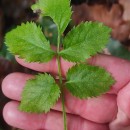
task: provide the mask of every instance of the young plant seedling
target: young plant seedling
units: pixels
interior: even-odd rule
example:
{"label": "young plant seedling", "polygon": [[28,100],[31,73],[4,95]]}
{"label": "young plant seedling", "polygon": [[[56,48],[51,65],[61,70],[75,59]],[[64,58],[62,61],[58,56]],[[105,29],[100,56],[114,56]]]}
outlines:
{"label": "young plant seedling", "polygon": [[[61,44],[60,37],[64,32],[71,19],[70,20],[72,13],[70,5],[70,0],[40,0],[31,7],[35,11],[40,11],[42,16],[47,16],[51,17],[54,22],[57,26],[58,30],[57,47],[56,51],[52,50],[50,46],[50,42],[46,38],[42,31],[41,27],[32,22],[23,23],[15,29],[10,32],[6,34],[5,42],[8,47],[10,52],[14,54],[19,56],[19,58],[23,58],[27,62],[40,62],[38,63],[49,62],[53,57],[57,58],[58,67],[59,83],[57,84],[54,78],[50,75],[46,73],[44,74],[39,74],[35,76],[35,78],[28,80],[23,91],[21,103],[19,107],[21,111],[32,113],[46,113],[50,111],[50,110],[60,97],[62,101],[63,114],[64,124],[64,130],[67,130],[67,125],[65,108],[64,89],[66,88],[70,93],[78,98],[82,99],[86,99],[90,97],[96,97],[108,91],[110,87],[115,82],[111,75],[104,69],[100,67],[88,65],[85,61],[87,59],[101,51],[106,45],[108,42],[111,30],[105,26],[101,23],[95,22],[88,22],[82,23],[76,27],[75,27],[64,37],[63,42],[63,50],[60,49],[60,42]],[[61,57],[66,60],[74,63],[75,65],[69,69],[66,75],[66,81],[63,86],[63,80],[61,70],[61,66],[60,61]]]}

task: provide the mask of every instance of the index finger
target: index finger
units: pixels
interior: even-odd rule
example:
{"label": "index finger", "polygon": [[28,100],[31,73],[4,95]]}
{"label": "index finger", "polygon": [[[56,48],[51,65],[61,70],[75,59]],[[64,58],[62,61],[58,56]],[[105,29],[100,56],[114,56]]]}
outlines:
{"label": "index finger", "polygon": [[[90,64],[103,67],[104,68],[109,72],[110,72],[115,79],[116,81],[117,82],[113,85],[111,90],[110,93],[116,93],[124,86],[129,82],[130,78],[130,62],[127,61],[122,59],[106,55],[98,55],[88,60],[89,64]],[[56,58],[53,58],[53,60],[47,63],[41,63],[43,64],[37,63],[26,63],[25,61],[18,58],[15,59],[22,65],[33,70],[35,70],[41,72],[48,72],[56,75],[58,72],[58,67]],[[65,61],[66,60],[61,59],[62,75],[65,76],[68,69],[74,65],[73,63]]]}

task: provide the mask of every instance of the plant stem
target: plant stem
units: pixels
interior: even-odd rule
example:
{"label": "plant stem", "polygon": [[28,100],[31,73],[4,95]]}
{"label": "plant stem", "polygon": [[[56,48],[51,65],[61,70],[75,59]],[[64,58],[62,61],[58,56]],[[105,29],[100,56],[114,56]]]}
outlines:
{"label": "plant stem", "polygon": [[[63,85],[61,84],[63,83],[62,80],[61,67],[60,56],[59,55],[57,56],[58,68],[59,81],[60,85],[61,93],[62,107],[63,115],[64,126],[64,130],[67,130],[67,121],[65,107],[64,93]],[[57,51],[57,55],[59,53],[60,49],[60,34],[58,30],[58,38]]]}

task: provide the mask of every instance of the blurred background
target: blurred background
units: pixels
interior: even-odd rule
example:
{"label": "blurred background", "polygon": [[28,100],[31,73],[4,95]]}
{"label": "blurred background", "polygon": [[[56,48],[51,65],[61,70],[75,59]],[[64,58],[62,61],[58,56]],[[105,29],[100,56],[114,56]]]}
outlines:
{"label": "blurred background", "polygon": [[[69,30],[75,25],[78,25],[80,22],[85,21],[99,21],[112,28],[112,31],[110,41],[104,50],[103,53],[110,55],[112,55],[125,59],[130,60],[130,13],[129,15],[130,9],[130,0],[71,0],[72,8],[74,12],[72,16],[72,21],[68,26],[66,30],[64,35],[66,35]],[[0,87],[4,77],[10,73],[15,72],[34,73],[32,74],[37,73],[19,65],[15,60],[14,56],[11,55],[8,51],[4,43],[4,37],[7,32],[19,25],[23,22],[30,21],[34,21],[38,23],[42,26],[43,30],[43,32],[46,36],[48,40],[50,40],[52,44],[56,45],[57,39],[57,29],[56,25],[52,22],[50,18],[46,17],[47,18],[40,18],[39,19],[38,14],[34,14],[30,8],[30,7],[34,2],[35,4],[35,0],[0,0]],[[4,121],[2,117],[2,111],[4,104],[8,102],[9,100],[2,93],[0,89],[0,130],[19,130],[17,129],[7,125]]]}

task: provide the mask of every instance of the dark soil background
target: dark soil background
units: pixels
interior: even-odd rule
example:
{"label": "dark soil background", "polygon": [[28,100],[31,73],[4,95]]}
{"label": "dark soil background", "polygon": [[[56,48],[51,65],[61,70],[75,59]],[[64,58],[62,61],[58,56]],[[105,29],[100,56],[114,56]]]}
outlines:
{"label": "dark soil background", "polygon": [[[111,43],[110,43],[108,48],[108,52],[114,55],[130,60],[130,52],[129,54],[130,46],[130,14],[129,16],[130,8],[130,1],[128,0],[76,0],[72,0],[71,2],[73,6],[73,9],[74,13],[72,17],[73,21],[73,25],[68,26],[67,32],[70,30],[71,26],[76,25],[83,21],[99,21],[112,28],[112,32],[111,36],[112,38]],[[36,73],[24,67],[23,67],[16,63],[14,57],[8,52],[4,43],[4,37],[5,33],[14,28],[22,22],[31,21],[38,21],[38,15],[33,13],[30,7],[35,1],[36,0],[0,0],[0,86],[1,86],[2,81],[5,76],[10,73],[15,72]],[[10,100],[5,97],[4,96],[0,90],[0,130],[15,130],[15,128],[13,128],[7,125],[4,121],[2,117],[2,111],[4,104],[8,102]],[[118,44],[118,48],[114,49],[113,44]],[[127,57],[123,57],[123,53],[125,56]],[[43,24],[41,24],[45,26],[47,25]]]}

